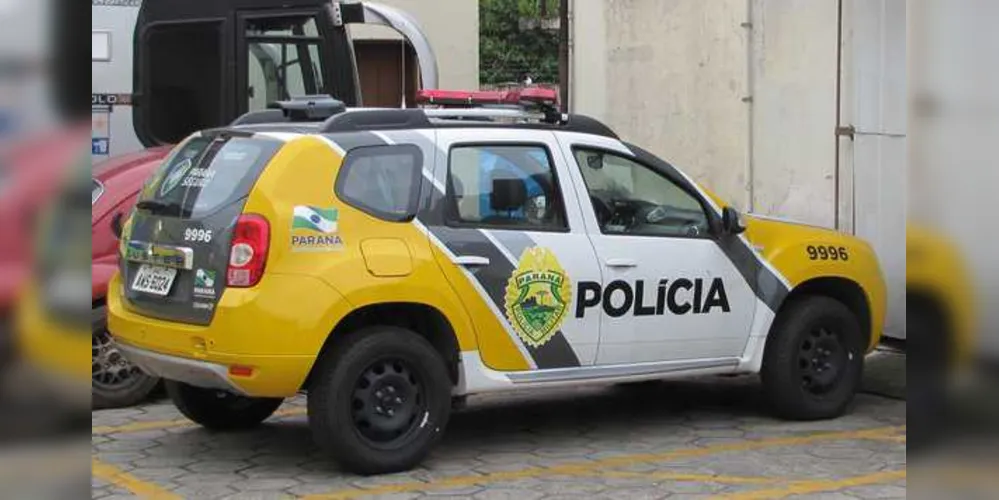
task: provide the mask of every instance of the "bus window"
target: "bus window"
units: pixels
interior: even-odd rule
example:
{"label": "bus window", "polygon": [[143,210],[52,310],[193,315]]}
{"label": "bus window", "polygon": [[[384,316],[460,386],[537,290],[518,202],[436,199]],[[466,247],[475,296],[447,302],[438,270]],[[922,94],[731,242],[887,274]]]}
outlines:
{"label": "bus window", "polygon": [[252,18],[246,20],[247,78],[247,111],[264,110],[269,103],[288,99],[293,96],[310,95],[328,93],[324,84],[320,44],[322,40],[318,31],[315,18],[311,16],[284,16],[280,17]]}
{"label": "bus window", "polygon": [[176,143],[193,131],[218,125],[223,120],[220,105],[223,100],[222,72],[223,62],[221,40],[222,22],[186,22],[152,25],[146,33],[147,58],[142,64],[146,75],[145,82],[148,99],[144,99],[144,105],[148,110],[142,121],[149,135],[158,143]]}

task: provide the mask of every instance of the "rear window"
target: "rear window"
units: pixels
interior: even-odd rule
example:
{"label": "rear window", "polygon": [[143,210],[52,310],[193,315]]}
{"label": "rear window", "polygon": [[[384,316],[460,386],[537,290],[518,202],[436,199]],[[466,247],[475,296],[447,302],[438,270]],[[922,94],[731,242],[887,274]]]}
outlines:
{"label": "rear window", "polygon": [[267,139],[239,137],[224,138],[194,137],[176,148],[148,182],[139,200],[140,208],[167,215],[174,215],[186,218],[198,218],[206,216],[246,196],[264,167],[280,146],[279,142]]}
{"label": "rear window", "polygon": [[339,173],[336,184],[336,195],[347,203],[373,216],[390,221],[406,221],[415,216],[419,197],[419,189],[422,166],[422,152],[418,147],[411,145],[393,145],[355,148],[348,153],[344,160],[344,164]]}

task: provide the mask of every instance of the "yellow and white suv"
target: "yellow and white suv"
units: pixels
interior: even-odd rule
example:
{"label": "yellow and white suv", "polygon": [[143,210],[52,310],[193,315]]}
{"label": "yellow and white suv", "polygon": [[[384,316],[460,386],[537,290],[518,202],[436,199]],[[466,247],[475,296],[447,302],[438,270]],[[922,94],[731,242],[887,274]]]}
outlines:
{"label": "yellow and white suv", "polygon": [[864,356],[879,340],[885,309],[885,285],[875,256],[868,244],[835,231],[742,215],[668,163],[616,137],[605,125],[584,116],[502,109],[344,109],[334,101],[295,100],[273,110],[246,115],[229,127],[197,133],[180,144],[146,185],[122,235],[120,273],[113,279],[108,296],[109,328],[129,358],[150,373],[168,380],[168,391],[180,411],[203,426],[220,429],[253,426],[266,419],[286,397],[307,392],[309,421],[315,436],[349,471],[375,473],[410,469],[426,455],[447,425],[453,397],[491,391],[721,374],[758,373],[777,414],[794,419],[830,418],[844,413],[860,382]]}

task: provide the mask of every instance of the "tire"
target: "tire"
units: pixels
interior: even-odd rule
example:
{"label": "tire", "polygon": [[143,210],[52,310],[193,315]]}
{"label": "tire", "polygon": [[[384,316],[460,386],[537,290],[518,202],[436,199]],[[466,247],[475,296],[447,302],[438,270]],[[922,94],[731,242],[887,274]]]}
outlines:
{"label": "tire", "polygon": [[146,400],[153,391],[158,387],[159,379],[144,373],[137,367],[128,362],[114,345],[108,332],[105,306],[92,309],[92,405],[94,409],[120,408],[134,405]]}
{"label": "tire", "polygon": [[863,371],[865,345],[859,322],[850,310],[840,302],[824,296],[806,296],[789,303],[780,313],[766,345],[761,376],[765,395],[777,415],[791,420],[810,420],[834,418],[844,414],[860,385]]}
{"label": "tire", "polygon": [[405,471],[420,463],[440,438],[450,416],[452,384],[444,361],[430,343],[416,333],[399,327],[370,327],[354,333],[321,357],[314,373],[315,378],[308,393],[308,418],[315,440],[347,471],[364,475]]}
{"label": "tire", "polygon": [[947,329],[946,315],[933,299],[917,296],[908,296],[906,303],[906,335],[907,379],[906,396],[909,418],[907,423],[909,439],[906,449],[911,453],[917,454],[942,440],[950,426],[950,401],[947,392],[947,380],[950,369],[951,337]]}
{"label": "tire", "polygon": [[175,381],[166,380],[165,385],[167,393],[177,408],[184,416],[208,429],[220,431],[249,429],[255,427],[272,415],[283,402],[283,398],[253,398],[234,394],[223,390],[202,388]]}

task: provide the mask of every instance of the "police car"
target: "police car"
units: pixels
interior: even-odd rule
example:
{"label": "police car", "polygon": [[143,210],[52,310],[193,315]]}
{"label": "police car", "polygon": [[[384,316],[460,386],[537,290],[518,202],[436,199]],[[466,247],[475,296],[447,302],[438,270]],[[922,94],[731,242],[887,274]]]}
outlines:
{"label": "police car", "polygon": [[420,463],[445,429],[454,398],[493,391],[723,374],[757,373],[777,415],[794,419],[830,418],[844,413],[860,382],[864,356],[878,341],[885,312],[885,284],[869,244],[831,230],[742,215],[665,161],[621,139],[596,119],[556,112],[553,94],[537,89],[498,94],[423,92],[424,109],[347,109],[331,99],[306,98],[280,103],[280,108],[247,114],[228,127],[200,132],[181,142],[147,183],[121,235],[121,265],[109,291],[109,328],[128,357],[148,372],[167,379],[169,394],[183,415],[211,429],[255,426],[273,413],[285,398],[307,392],[309,421],[316,440],[352,472],[375,473],[403,470]]}

